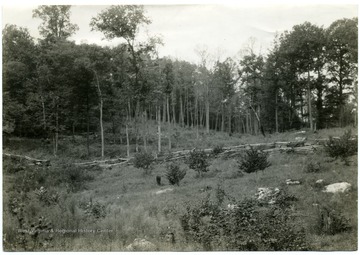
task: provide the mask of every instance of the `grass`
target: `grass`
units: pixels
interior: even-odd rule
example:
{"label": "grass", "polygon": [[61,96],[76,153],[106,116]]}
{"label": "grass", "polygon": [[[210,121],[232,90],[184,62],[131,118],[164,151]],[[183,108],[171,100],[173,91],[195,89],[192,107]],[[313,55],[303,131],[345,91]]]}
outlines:
{"label": "grass", "polygon": [[[52,222],[54,229],[81,229],[102,230],[104,232],[88,233],[69,233],[65,234],[55,233],[50,247],[34,246],[34,250],[61,251],[122,251],[136,238],[144,238],[154,243],[160,251],[198,251],[203,249],[200,244],[185,241],[185,236],[180,224],[179,218],[184,212],[186,203],[197,205],[198,201],[208,196],[214,201],[216,188],[220,182],[227,195],[223,207],[235,199],[239,201],[246,198],[253,198],[259,187],[278,187],[297,197],[297,201],[292,209],[294,213],[294,221],[300,226],[305,226],[306,236],[313,250],[323,251],[334,250],[355,250],[357,246],[357,156],[350,157],[350,166],[346,166],[339,160],[329,160],[322,150],[313,155],[303,155],[283,153],[272,154],[268,157],[272,165],[263,171],[247,174],[239,173],[236,159],[213,158],[210,162],[209,171],[199,178],[194,170],[189,169],[183,161],[177,161],[181,169],[187,168],[187,173],[179,186],[170,185],[165,177],[166,164],[158,164],[153,167],[151,174],[146,175],[142,169],[138,169],[133,166],[120,166],[100,171],[85,170],[94,177],[86,181],[82,189],[75,192],[67,190],[65,182],[55,185],[47,179],[52,177],[45,176],[46,181],[40,182],[35,176],[28,191],[24,211],[25,218],[31,222],[36,220],[40,216],[44,216]],[[177,146],[173,150],[197,148],[213,148],[217,145],[229,146],[237,144],[282,141],[291,141],[300,135],[293,132],[270,135],[264,138],[247,135],[229,137],[227,134],[215,133],[208,135],[202,134],[197,141],[195,131],[179,129],[172,132],[177,135],[173,142]],[[51,158],[52,164],[48,170],[55,174],[56,166],[79,161],[85,147],[79,141],[75,147],[68,139],[63,141],[63,150],[59,151],[58,159],[51,156],[51,146],[39,146],[43,143],[36,140],[18,140],[4,149],[13,153],[27,155],[40,158]],[[10,200],[21,192],[15,187],[23,185],[20,181],[31,172],[21,170],[15,173],[4,170],[4,232],[6,236],[4,244],[5,250],[22,250],[22,245],[10,246],[17,243],[18,235],[14,226],[18,226],[17,217],[10,212],[9,207]],[[333,235],[316,235],[313,229],[316,204],[331,206],[349,220],[351,227],[350,231]],[[346,181],[352,184],[352,189],[346,194],[332,194],[324,193],[313,187],[317,179],[323,179],[327,183]],[[50,206],[43,206],[33,192],[42,186],[60,194],[60,203]],[[92,201],[105,206],[106,217],[98,219],[87,216],[81,206]],[[332,130],[321,130],[314,134],[307,131],[308,140],[326,138],[330,135],[340,136],[345,129],[334,129]],[[122,156],[127,153],[118,144],[107,145],[107,154]],[[321,171],[313,173],[306,173],[306,166],[310,161],[319,162]],[[169,231],[175,234],[176,244],[166,243],[165,236]],[[286,179],[299,180],[301,185],[286,186]],[[98,146],[94,141],[92,145],[93,157],[97,157]],[[162,187],[157,186],[156,175],[162,176]],[[174,189],[159,195],[155,192],[167,188]],[[4,160],[4,168],[11,168],[13,163]],[[38,237],[41,241],[46,235]],[[32,250],[30,245],[26,250]],[[163,140],[165,147],[167,140]],[[154,150],[155,146],[148,149]]]}

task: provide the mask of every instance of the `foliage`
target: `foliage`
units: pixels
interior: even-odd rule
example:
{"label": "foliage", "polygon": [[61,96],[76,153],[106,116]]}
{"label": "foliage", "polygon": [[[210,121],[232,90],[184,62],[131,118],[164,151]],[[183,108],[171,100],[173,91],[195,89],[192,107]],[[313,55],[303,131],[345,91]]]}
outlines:
{"label": "foliage", "polygon": [[305,172],[310,173],[316,173],[321,171],[322,169],[322,168],[319,162],[311,162],[307,163],[305,170]]}
{"label": "foliage", "polygon": [[70,191],[75,192],[81,190],[85,188],[85,183],[94,179],[94,176],[88,173],[83,167],[75,166],[71,164],[65,164],[57,167],[58,175],[56,179],[57,184],[61,183],[65,184]]}
{"label": "foliage", "polygon": [[208,171],[208,167],[209,165],[206,153],[202,150],[194,149],[196,150],[191,151],[190,154],[189,158],[187,160],[187,164],[190,166],[188,167],[198,172],[198,175],[201,176],[201,173],[204,173]]}
{"label": "foliage", "polygon": [[92,217],[96,219],[104,218],[106,215],[106,209],[105,205],[104,205],[99,202],[98,201],[94,202],[91,200],[86,204],[81,207],[84,209],[85,213],[88,217]]}
{"label": "foliage", "polygon": [[218,145],[214,147],[212,151],[212,154],[216,156],[217,155],[223,152],[224,150],[222,145]]}
{"label": "foliage", "polygon": [[179,166],[175,163],[172,163],[166,166],[167,169],[166,174],[165,174],[168,180],[171,185],[175,185],[175,184],[179,186],[180,181],[184,178],[186,174],[186,170],[185,169],[181,170]]}
{"label": "foliage", "polygon": [[37,9],[33,10],[33,17],[42,19],[42,23],[39,28],[39,31],[42,36],[47,39],[62,38],[66,39],[75,33],[79,29],[77,25],[70,23],[70,11],[71,5],[40,5]]}
{"label": "foliage", "polygon": [[319,206],[316,216],[316,220],[314,225],[314,229],[317,234],[335,235],[336,234],[346,231],[348,231],[350,228],[349,220],[347,219],[339,212],[326,206]]}
{"label": "foliage", "polygon": [[299,229],[293,224],[290,216],[292,212],[285,207],[277,206],[272,206],[264,207],[260,205],[254,200],[245,200],[238,202],[231,208],[222,208],[208,199],[201,201],[200,205],[194,206],[187,205],[186,209],[186,213],[181,216],[181,225],[185,234],[187,242],[196,242],[202,244],[205,250],[222,250],[245,251],[293,251],[308,250],[309,248],[305,238],[305,233],[303,229]]}
{"label": "foliage", "polygon": [[346,163],[348,157],[356,154],[357,152],[357,139],[353,139],[351,135],[351,130],[347,130],[340,138],[341,139],[334,139],[334,138],[330,136],[328,141],[325,145],[325,150],[328,154],[330,157],[337,158],[335,159],[340,158]]}
{"label": "foliage", "polygon": [[252,149],[246,151],[244,156],[238,161],[239,167],[240,170],[245,172],[248,173],[256,172],[260,170],[263,170],[271,165],[271,164],[268,160],[268,153],[267,153],[251,148]]}
{"label": "foliage", "polygon": [[151,153],[145,152],[138,152],[140,153],[136,153],[134,157],[134,166],[137,168],[141,168],[145,170],[145,173],[149,173],[150,169],[151,169],[151,165],[154,160],[154,158]]}
{"label": "foliage", "polygon": [[58,204],[59,200],[60,197],[58,193],[53,191],[52,192],[42,186],[38,189],[34,191],[40,202],[47,206]]}

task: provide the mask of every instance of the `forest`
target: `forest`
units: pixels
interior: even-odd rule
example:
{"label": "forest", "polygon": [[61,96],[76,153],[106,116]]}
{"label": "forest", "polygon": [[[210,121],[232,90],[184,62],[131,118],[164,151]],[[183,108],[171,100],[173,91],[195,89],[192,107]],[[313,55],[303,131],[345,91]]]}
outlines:
{"label": "forest", "polygon": [[143,6],[114,6],[103,11],[91,19],[90,25],[93,30],[101,31],[106,39],[122,38],[124,42],[116,47],[104,47],[83,43],[78,45],[68,39],[79,28],[70,21],[71,6],[41,6],[33,11],[33,17],[43,20],[39,30],[43,38],[36,40],[31,37],[27,28],[7,24],[3,30],[3,131],[6,136],[17,136],[49,139],[53,145],[53,154],[57,153],[59,136],[81,134],[88,136],[95,133],[102,136],[103,147],[110,140],[125,143],[125,132],[128,140],[135,140],[137,152],[140,144],[146,148],[147,137],[146,124],[148,120],[156,121],[168,138],[168,146],[171,150],[171,131],[174,124],[207,133],[212,130],[226,132],[230,135],[234,133],[249,134],[263,134],[279,132],[306,127],[314,130],[357,124],[357,32],[357,18],[336,20],[327,28],[317,26],[308,22],[294,26],[291,31],[286,31],[275,37],[273,48],[265,55],[256,54],[251,46],[244,50],[240,61],[229,57],[222,61],[210,57],[211,53],[204,47],[198,47],[199,64],[157,55],[162,43],[160,36],[149,37],[147,41],[138,41],[139,28],[150,23]]}
{"label": "forest", "polygon": [[3,195],[2,243],[5,251],[274,251],[354,251],[358,249],[358,170],[357,145],[358,17],[334,20],[327,28],[306,21],[278,34],[274,39],[272,47],[265,52],[257,52],[253,37],[246,46],[239,45],[239,54],[227,58],[203,45],[195,47],[193,54],[198,59],[197,63],[159,55],[164,44],[161,35],[144,36],[144,29],[151,24],[146,5],[111,5],[89,19],[89,28],[102,34],[106,41],[121,40],[120,45],[109,47],[72,41],[72,37],[80,28],[71,21],[71,5],[41,5],[32,10],[33,19],[41,20],[39,40],[32,37],[28,28],[10,24],[5,25],[2,32],[3,122]]}

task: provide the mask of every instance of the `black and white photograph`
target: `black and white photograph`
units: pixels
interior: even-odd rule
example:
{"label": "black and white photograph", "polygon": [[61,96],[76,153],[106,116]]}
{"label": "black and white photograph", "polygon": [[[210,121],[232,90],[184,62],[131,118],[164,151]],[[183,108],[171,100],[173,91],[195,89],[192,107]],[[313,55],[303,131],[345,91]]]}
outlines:
{"label": "black and white photograph", "polygon": [[2,252],[214,252],[353,251],[358,251],[358,21],[359,4],[355,1],[178,1],[121,1],[54,1],[4,1],[1,6],[2,42],[2,225]]}

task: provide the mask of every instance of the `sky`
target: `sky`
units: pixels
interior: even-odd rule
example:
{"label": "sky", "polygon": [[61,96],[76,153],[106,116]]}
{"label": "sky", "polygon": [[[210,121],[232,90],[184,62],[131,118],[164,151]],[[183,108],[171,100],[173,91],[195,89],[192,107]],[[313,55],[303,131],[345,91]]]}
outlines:
{"label": "sky", "polygon": [[[276,34],[289,30],[295,25],[308,21],[319,26],[327,27],[337,19],[358,17],[358,7],[354,1],[304,1],[295,1],[291,4],[279,1],[261,2],[254,0],[247,4],[242,4],[238,1],[234,2],[225,1],[206,1],[206,4],[180,4],[165,5],[161,2],[150,1],[151,5],[145,5],[146,14],[153,22],[145,28],[142,28],[139,35],[139,40],[144,40],[148,36],[161,36],[165,45],[159,48],[159,55],[190,61],[196,63],[201,59],[195,52],[196,47],[207,48],[214,58],[223,58],[238,56],[243,49],[249,46],[251,41],[256,42],[252,45],[256,53],[266,54],[271,47]],[[90,5],[77,5],[80,1],[71,1],[66,4],[74,4],[71,10],[71,22],[79,25],[79,31],[69,39],[79,43],[84,42],[112,46],[119,44],[121,40],[106,41],[100,32],[92,31],[89,25],[91,18],[96,16],[100,11],[110,6],[99,5],[99,1],[92,1]],[[38,27],[42,23],[40,19],[32,18],[32,10],[43,2],[38,2],[31,6],[28,2],[21,4],[11,1],[4,1],[2,8],[2,28],[8,23],[28,28],[33,38],[39,38]],[[142,0],[143,4],[150,3]]]}

